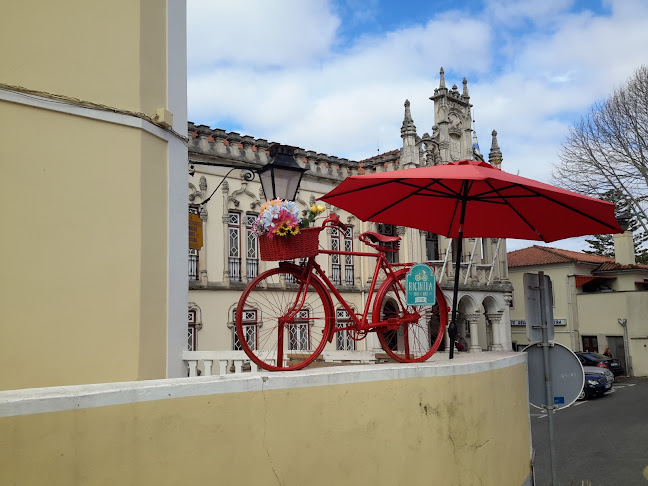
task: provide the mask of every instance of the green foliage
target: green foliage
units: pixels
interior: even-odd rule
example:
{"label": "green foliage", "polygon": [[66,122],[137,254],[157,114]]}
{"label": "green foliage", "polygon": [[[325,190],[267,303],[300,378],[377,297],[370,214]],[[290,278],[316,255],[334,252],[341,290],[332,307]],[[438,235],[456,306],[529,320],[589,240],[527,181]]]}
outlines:
{"label": "green foliage", "polygon": [[[590,245],[589,249],[584,250],[584,253],[597,255],[614,258],[614,240],[613,235],[607,234],[595,235],[590,239],[584,239]],[[633,232],[633,238],[635,250],[635,259],[637,263],[648,263],[648,249],[641,247],[648,240],[648,236],[635,219],[631,219],[629,225],[628,229]],[[616,209],[617,217],[630,214],[631,207],[625,195],[621,190],[613,189],[600,194],[596,196],[600,199],[612,202],[616,205]]]}

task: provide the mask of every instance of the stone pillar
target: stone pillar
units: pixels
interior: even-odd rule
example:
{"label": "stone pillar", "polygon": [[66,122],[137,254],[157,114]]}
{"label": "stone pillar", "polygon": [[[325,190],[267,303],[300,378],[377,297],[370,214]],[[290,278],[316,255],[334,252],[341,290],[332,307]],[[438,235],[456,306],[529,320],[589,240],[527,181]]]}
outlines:
{"label": "stone pillar", "polygon": [[209,252],[208,247],[207,227],[208,213],[206,209],[201,205],[199,212],[200,218],[203,224],[203,247],[200,251],[200,256],[199,263],[202,268],[200,271],[200,279],[201,285],[206,286],[208,283],[207,256]]}
{"label": "stone pillar", "polygon": [[492,348],[493,351],[503,351],[504,349],[501,341],[502,327],[502,321],[503,311],[496,311],[498,312],[487,313],[485,314],[486,318],[491,324],[492,337],[493,341]]}
{"label": "stone pillar", "polygon": [[478,329],[478,325],[481,315],[478,311],[477,313],[468,314],[466,317],[469,322],[470,330],[470,337],[471,341],[469,350],[471,353],[480,352],[483,350],[479,344]]}

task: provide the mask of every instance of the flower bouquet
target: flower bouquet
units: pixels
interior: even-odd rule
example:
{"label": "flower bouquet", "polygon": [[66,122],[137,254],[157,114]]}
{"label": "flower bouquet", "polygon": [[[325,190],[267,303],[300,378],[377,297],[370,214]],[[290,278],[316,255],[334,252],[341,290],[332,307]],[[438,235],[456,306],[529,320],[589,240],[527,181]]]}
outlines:
{"label": "flower bouquet", "polygon": [[318,251],[318,240],[320,228],[312,228],[308,227],[319,213],[323,212],[324,207],[313,205],[303,220],[299,217],[299,211],[295,202],[276,199],[267,202],[262,205],[260,214],[252,227],[253,232],[258,235],[261,259],[266,261],[287,260],[298,258],[304,258],[316,255]]}

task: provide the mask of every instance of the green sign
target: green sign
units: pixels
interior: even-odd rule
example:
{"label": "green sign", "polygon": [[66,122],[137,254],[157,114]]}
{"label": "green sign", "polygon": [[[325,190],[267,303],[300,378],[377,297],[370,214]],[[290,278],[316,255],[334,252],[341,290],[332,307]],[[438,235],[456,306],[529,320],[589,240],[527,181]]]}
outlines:
{"label": "green sign", "polygon": [[415,264],[406,275],[406,287],[407,305],[418,306],[431,306],[436,304],[436,287],[435,274],[430,266],[423,264]]}

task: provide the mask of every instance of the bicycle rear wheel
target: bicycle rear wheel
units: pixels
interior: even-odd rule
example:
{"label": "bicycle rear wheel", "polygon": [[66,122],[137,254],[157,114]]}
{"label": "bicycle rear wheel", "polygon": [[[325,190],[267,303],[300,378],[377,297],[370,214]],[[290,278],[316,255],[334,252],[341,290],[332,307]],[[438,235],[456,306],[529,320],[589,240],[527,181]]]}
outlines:
{"label": "bicycle rear wheel", "polygon": [[380,342],[385,352],[393,359],[400,362],[423,362],[430,358],[437,350],[443,341],[448,319],[448,308],[444,294],[440,286],[436,284],[436,302],[434,306],[419,307],[406,305],[405,282],[407,270],[402,270],[394,276],[390,277],[379,287],[374,303],[372,318],[372,322],[378,322],[393,318],[399,319],[406,318],[414,318],[413,322],[400,323],[396,320],[393,326],[382,326],[376,329]]}
{"label": "bicycle rear wheel", "polygon": [[330,332],[330,325],[333,314],[331,301],[321,281],[311,273],[308,284],[301,279],[301,270],[290,268],[276,268],[264,272],[248,284],[238,304],[236,314],[236,331],[241,347],[255,364],[269,371],[295,370],[304,368],[316,359],[323,349]]}

